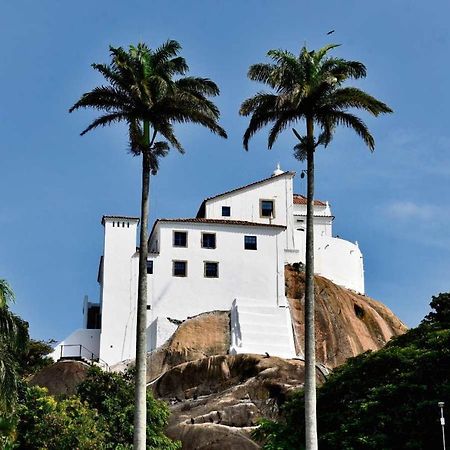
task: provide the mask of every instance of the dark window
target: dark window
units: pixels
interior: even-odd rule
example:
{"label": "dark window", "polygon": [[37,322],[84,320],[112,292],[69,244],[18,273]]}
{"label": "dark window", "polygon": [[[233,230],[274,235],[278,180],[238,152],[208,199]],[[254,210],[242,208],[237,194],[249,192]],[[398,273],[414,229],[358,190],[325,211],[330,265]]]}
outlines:
{"label": "dark window", "polygon": [[184,277],[187,275],[187,262],[185,261],[173,261],[173,276]]}
{"label": "dark window", "polygon": [[244,236],[244,248],[250,250],[257,250],[257,237],[255,236]]}
{"label": "dark window", "polygon": [[274,217],[274,202],[271,200],[261,200],[261,216],[264,217]]}
{"label": "dark window", "polygon": [[187,247],[187,232],[179,231],[174,231],[173,236],[173,246],[176,247]]}
{"label": "dark window", "polygon": [[222,206],[222,216],[227,217],[231,216],[231,207],[229,206]]}
{"label": "dark window", "polygon": [[204,265],[204,276],[208,278],[218,278],[218,263],[216,262],[205,262]]}
{"label": "dark window", "polygon": [[212,249],[216,248],[216,234],[212,233],[202,233],[202,247],[204,248],[208,248]]}
{"label": "dark window", "polygon": [[101,327],[101,315],[100,306],[98,305],[90,305],[89,307],[88,305],[87,318],[87,324],[86,328],[89,329],[100,329]]}
{"label": "dark window", "polygon": [[153,274],[153,261],[151,260],[147,260],[147,274]]}

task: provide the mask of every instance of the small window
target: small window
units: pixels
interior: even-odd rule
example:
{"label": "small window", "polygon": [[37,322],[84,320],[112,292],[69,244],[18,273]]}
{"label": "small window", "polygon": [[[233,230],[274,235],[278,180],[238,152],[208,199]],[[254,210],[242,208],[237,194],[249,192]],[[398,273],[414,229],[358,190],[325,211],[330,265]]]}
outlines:
{"label": "small window", "polygon": [[222,216],[225,217],[230,217],[231,215],[231,207],[229,206],[222,206]]}
{"label": "small window", "polygon": [[261,200],[261,217],[274,217],[274,201],[272,200]]}
{"label": "small window", "polygon": [[187,261],[173,261],[173,276],[180,277],[186,277],[187,275]]}
{"label": "small window", "polygon": [[176,247],[187,247],[187,232],[181,231],[174,231],[173,234],[173,246]]}
{"label": "small window", "polygon": [[151,260],[147,260],[147,274],[153,274],[153,261]]}
{"label": "small window", "polygon": [[216,234],[214,233],[202,233],[202,246],[203,248],[214,249],[216,248]]}
{"label": "small window", "polygon": [[209,278],[218,278],[219,274],[218,273],[218,263],[216,262],[204,262],[204,277]]}
{"label": "small window", "polygon": [[244,248],[248,250],[257,250],[257,237],[255,236],[244,236]]}

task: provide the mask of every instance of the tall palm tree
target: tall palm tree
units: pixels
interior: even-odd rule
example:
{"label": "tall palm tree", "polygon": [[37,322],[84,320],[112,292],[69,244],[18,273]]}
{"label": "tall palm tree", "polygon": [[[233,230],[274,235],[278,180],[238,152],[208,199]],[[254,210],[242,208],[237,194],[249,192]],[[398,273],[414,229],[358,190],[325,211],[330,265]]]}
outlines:
{"label": "tall palm tree", "polygon": [[11,312],[9,306],[14,300],[14,294],[8,283],[4,279],[0,279],[0,410],[10,410],[15,402],[18,375],[17,372],[17,362],[19,355],[26,351],[26,346],[28,342],[28,328],[27,323]]}
{"label": "tall palm tree", "polygon": [[[392,111],[388,106],[358,88],[342,86],[346,80],[366,77],[366,68],[362,63],[328,56],[328,52],[338,45],[328,45],[316,51],[309,51],[306,47],[302,48],[298,56],[283,50],[271,50],[266,54],[273,62],[251,65],[247,76],[252,80],[266,84],[271,88],[273,92],[260,92],[243,102],[240,109],[240,115],[251,117],[243,138],[244,149],[248,150],[249,141],[256,132],[267,125],[272,124],[268,138],[268,148],[272,147],[281,132],[300,121],[304,124],[306,133],[302,135],[293,129],[294,134],[298,141],[294,148],[294,154],[298,160],[307,160],[307,219],[306,244],[305,317],[305,412],[306,450],[317,450],[316,397],[314,307],[314,246],[313,223],[314,173],[314,151],[320,145],[326,146],[331,142],[335,128],[340,125],[353,129],[363,140],[370,150],[374,150],[374,139],[363,121],[348,110],[353,109],[364,110],[375,116]],[[320,130],[319,136],[315,137],[315,127]]]}
{"label": "tall palm tree", "polygon": [[[110,47],[111,60],[110,64],[93,64],[92,67],[103,75],[108,84],[97,87],[83,95],[71,108],[70,112],[80,108],[93,108],[104,113],[94,121],[80,134],[82,135],[95,128],[118,122],[125,122],[129,129],[130,150],[133,155],[142,155],[142,181],[141,214],[136,343],[136,396],[134,448],[138,450],[146,449],[146,328],[147,278],[146,265],[148,253],[148,227],[150,174],[157,174],[159,158],[164,157],[171,147],[183,152],[183,148],[174,133],[173,124],[190,122],[200,124],[219,136],[226,138],[226,131],[218,124],[219,110],[209,98],[219,95],[219,89],[214,82],[206,78],[183,76],[188,72],[189,68],[184,58],[178,55],[181,49],[180,43],[170,39],[154,51],[141,42],[136,47],[130,46],[128,52],[122,48]],[[156,140],[160,135],[164,141]]]}

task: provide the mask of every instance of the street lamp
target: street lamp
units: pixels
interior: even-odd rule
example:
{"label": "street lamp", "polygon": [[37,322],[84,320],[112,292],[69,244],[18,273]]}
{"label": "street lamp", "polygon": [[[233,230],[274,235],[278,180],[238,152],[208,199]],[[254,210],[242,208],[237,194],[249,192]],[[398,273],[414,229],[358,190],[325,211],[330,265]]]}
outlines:
{"label": "street lamp", "polygon": [[442,430],[442,434],[443,450],[446,450],[445,437],[445,420],[443,412],[444,404],[444,402],[438,402],[438,406],[440,409],[441,414],[440,418],[440,422]]}

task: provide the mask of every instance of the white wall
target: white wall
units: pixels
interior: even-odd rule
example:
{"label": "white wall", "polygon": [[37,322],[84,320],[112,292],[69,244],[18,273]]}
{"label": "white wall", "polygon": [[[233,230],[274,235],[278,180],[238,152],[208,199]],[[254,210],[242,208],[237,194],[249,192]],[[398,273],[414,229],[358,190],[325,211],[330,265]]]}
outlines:
{"label": "white wall", "polygon": [[104,240],[103,276],[102,291],[102,325],[100,341],[100,358],[110,364],[133,357],[135,352],[136,305],[137,297],[137,264],[136,247],[137,219],[125,218],[121,219],[113,218],[105,218],[104,223],[105,231]]}
{"label": "white wall", "polygon": [[[294,173],[290,172],[285,173],[268,179],[261,183],[227,194],[207,200],[205,210],[205,217],[211,219],[240,220],[260,223],[281,225],[288,226],[289,231],[284,236],[285,241],[283,245],[286,248],[294,248],[292,229],[289,225],[292,224],[293,205],[292,201],[293,195],[293,181]],[[274,200],[274,205],[275,215],[273,218],[261,217],[260,212],[260,200]],[[222,206],[227,206],[231,207],[231,217],[222,217]]]}
{"label": "white wall", "polygon": [[315,251],[315,272],[328,278],[337,284],[356,291],[360,293],[364,293],[364,278],[363,257],[358,245],[339,238],[327,237],[316,240]]}
{"label": "white wall", "polygon": [[[91,361],[93,354],[95,358],[99,358],[100,329],[79,329],[75,331],[62,341],[57,344],[53,352],[49,355],[55,362],[62,357],[77,357],[81,356]],[[83,347],[80,349],[80,345]]]}
{"label": "white wall", "polygon": [[[219,224],[159,222],[157,226],[160,243],[160,254],[154,257],[154,274],[148,275],[149,285],[149,300],[152,306],[152,320],[158,317],[169,317],[175,319],[183,319],[207,311],[216,310],[230,310],[233,299],[238,296],[255,298],[263,304],[277,305],[277,302],[284,302],[284,263],[283,246],[278,244],[283,232],[282,228],[240,226]],[[172,247],[173,230],[188,231],[188,248]],[[187,277],[172,277],[172,260],[188,260]],[[216,249],[201,248],[201,231],[216,233]],[[204,261],[219,262],[219,278],[204,278]],[[257,250],[244,250],[244,235],[257,236]]]}

